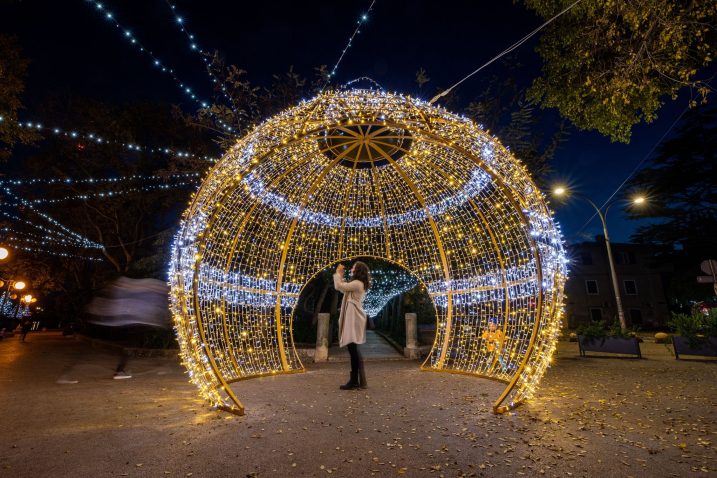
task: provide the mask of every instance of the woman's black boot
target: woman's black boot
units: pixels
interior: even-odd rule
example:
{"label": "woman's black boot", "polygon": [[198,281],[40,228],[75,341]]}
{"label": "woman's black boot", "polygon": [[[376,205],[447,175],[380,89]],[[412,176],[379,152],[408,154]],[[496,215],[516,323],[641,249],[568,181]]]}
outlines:
{"label": "woman's black boot", "polygon": [[362,366],[359,370],[359,378],[358,382],[359,384],[359,388],[363,389],[367,388],[367,383],[365,374],[365,370]]}
{"label": "woman's black boot", "polygon": [[350,374],[350,379],[345,385],[341,385],[340,388],[342,390],[350,390],[359,388],[358,376],[358,372],[352,370]]}

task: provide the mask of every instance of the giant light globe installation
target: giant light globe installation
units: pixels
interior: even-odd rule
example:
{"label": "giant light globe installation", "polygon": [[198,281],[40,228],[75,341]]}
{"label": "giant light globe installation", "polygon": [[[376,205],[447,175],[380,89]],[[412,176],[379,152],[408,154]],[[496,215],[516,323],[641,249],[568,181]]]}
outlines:
{"label": "giant light globe installation", "polygon": [[[324,92],[267,120],[235,144],[211,170],[190,202],[174,244],[170,269],[171,305],[183,363],[202,396],[216,407],[241,414],[245,410],[229,384],[243,379],[304,371],[292,341],[292,314],[302,289],[316,274],[339,261],[364,256],[385,259],[407,270],[426,288],[436,307],[436,340],[421,369],[468,374],[505,381],[506,388],[493,405],[496,412],[508,410],[531,396],[549,364],[559,331],[566,263],[560,235],[542,196],[524,166],[502,145],[472,121],[410,97],[371,90],[338,90]],[[496,319],[504,337],[500,367],[495,353],[489,352],[481,335],[490,319]]]}

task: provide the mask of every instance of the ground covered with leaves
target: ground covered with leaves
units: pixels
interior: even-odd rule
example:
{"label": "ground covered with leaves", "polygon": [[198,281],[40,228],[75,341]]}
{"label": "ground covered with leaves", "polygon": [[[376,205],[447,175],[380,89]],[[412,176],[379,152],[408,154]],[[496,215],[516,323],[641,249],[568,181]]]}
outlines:
{"label": "ground covered with leaves", "polygon": [[346,380],[348,363],[307,364],[307,373],[244,381],[233,385],[248,410],[244,418],[210,410],[199,400],[175,359],[139,358],[130,362],[131,380],[111,380],[117,357],[56,333],[30,335],[26,344],[14,337],[0,342],[0,476],[334,476],[349,477],[382,476],[707,476],[717,471],[717,361],[675,361],[666,345],[642,343],[644,359],[579,358],[576,343],[561,342],[555,364],[546,377],[537,398],[508,415],[495,416],[489,406],[502,390],[501,383],[464,376],[419,371],[416,361],[368,362],[369,389],[361,391],[338,391],[338,385]]}

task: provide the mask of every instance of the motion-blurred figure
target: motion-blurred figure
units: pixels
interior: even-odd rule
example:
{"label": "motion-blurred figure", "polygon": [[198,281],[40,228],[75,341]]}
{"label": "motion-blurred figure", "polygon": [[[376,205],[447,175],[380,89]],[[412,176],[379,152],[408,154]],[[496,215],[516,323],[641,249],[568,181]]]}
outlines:
{"label": "motion-blurred figure", "polygon": [[[99,325],[113,327],[122,327],[142,325],[160,328],[167,328],[171,327],[168,299],[169,289],[165,282],[155,279],[133,279],[125,277],[120,277],[105,289],[87,305],[86,311],[91,317],[89,322]],[[113,379],[126,379],[132,376],[125,370],[129,357],[123,349],[115,371]]]}

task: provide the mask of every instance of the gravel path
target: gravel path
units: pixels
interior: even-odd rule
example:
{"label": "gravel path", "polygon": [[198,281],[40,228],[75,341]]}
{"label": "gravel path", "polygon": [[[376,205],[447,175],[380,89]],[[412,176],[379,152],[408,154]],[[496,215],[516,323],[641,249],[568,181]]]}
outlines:
{"label": "gravel path", "polygon": [[129,362],[132,380],[111,380],[116,357],[54,333],[30,334],[25,345],[16,338],[0,340],[0,476],[122,476],[239,477],[262,476],[505,476],[676,477],[717,475],[717,361],[674,361],[665,345],[642,343],[644,359],[579,358],[576,343],[560,343],[558,356],[536,399],[509,415],[494,416],[489,405],[502,389],[502,384],[465,376],[418,371],[416,361],[368,362],[368,390],[343,392],[337,386],[347,379],[347,363],[308,364],[308,373],[243,381],[233,386],[248,411],[244,418],[210,410],[199,400],[175,359],[143,358]]}

